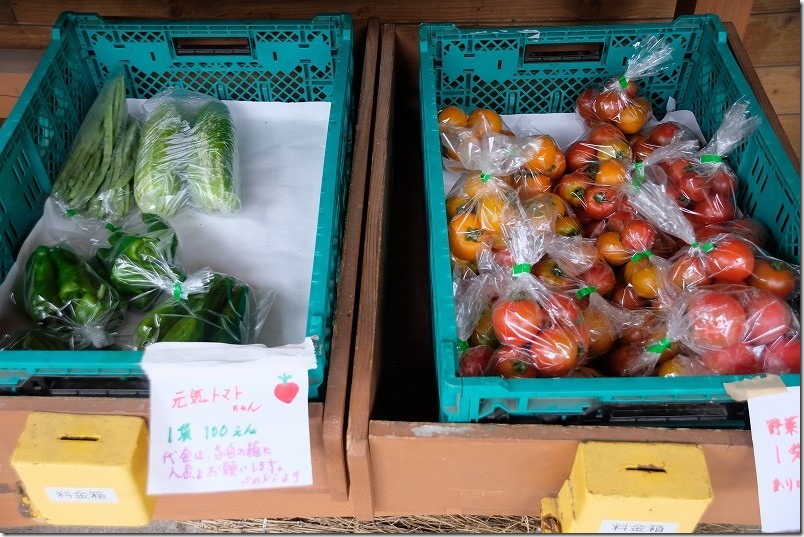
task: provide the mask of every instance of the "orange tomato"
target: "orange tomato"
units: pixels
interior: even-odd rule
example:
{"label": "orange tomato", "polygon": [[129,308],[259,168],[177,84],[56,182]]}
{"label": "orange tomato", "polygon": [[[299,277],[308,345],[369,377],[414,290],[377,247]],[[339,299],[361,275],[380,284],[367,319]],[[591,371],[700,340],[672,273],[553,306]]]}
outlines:
{"label": "orange tomato", "polygon": [[607,231],[600,234],[596,241],[596,245],[599,252],[605,261],[614,266],[619,266],[628,262],[631,258],[631,254],[627,251],[623,245],[620,237],[620,233],[612,231]]}
{"label": "orange tomato", "polygon": [[438,114],[438,121],[440,124],[457,127],[467,127],[468,117],[458,106],[448,105],[443,108]]}
{"label": "orange tomato", "polygon": [[535,197],[530,200],[525,204],[525,208],[528,214],[532,215],[533,212],[541,213],[546,212],[556,215],[560,217],[567,215],[566,207],[563,200],[556,193],[546,193]]}
{"label": "orange tomato", "polygon": [[466,195],[458,195],[457,196],[453,196],[446,199],[446,211],[448,220],[450,220],[459,213],[463,213],[469,210],[467,206],[469,199]]}
{"label": "orange tomato", "polygon": [[620,161],[616,159],[609,159],[600,162],[595,178],[595,182],[602,185],[615,186],[624,184],[628,179],[628,173],[624,164]]}
{"label": "orange tomato", "polygon": [[635,102],[632,102],[623,107],[619,115],[614,121],[620,130],[626,134],[633,134],[642,129],[647,118],[645,109]]}
{"label": "orange tomato", "polygon": [[583,312],[584,322],[589,332],[590,337],[589,356],[599,356],[609,351],[612,347],[616,338],[616,330],[606,313],[598,309],[588,309]]}
{"label": "orange tomato", "polygon": [[454,256],[465,261],[475,261],[481,249],[486,238],[477,216],[470,213],[465,213],[457,215],[451,219],[448,228],[448,233],[450,249]]}
{"label": "orange tomato", "polygon": [[636,270],[633,274],[630,280],[630,285],[633,287],[634,291],[639,297],[650,300],[656,299],[660,294],[662,278],[662,274],[658,267],[649,262],[647,266]]}
{"label": "orange tomato", "polygon": [[465,176],[463,187],[465,194],[471,199],[476,199],[487,193],[491,192],[493,187],[489,183],[496,180],[493,178],[489,179],[488,182],[484,182],[481,178],[481,172],[473,172]]}
{"label": "orange tomato", "polygon": [[679,288],[684,289],[690,286],[700,286],[712,284],[712,279],[709,275],[705,259],[684,254],[677,259],[671,267],[669,277]]}
{"label": "orange tomato", "polygon": [[498,133],[502,133],[503,129],[503,122],[501,116],[494,111],[487,109],[480,109],[480,108],[471,112],[468,117],[467,126],[472,129],[479,129],[482,131],[489,131]]}
{"label": "orange tomato", "polygon": [[551,179],[546,175],[539,173],[523,173],[518,176],[514,185],[518,192],[520,200],[527,201],[543,194],[549,193],[552,186]]}
{"label": "orange tomato", "polygon": [[526,145],[525,151],[528,161],[523,165],[530,171],[546,175],[552,179],[563,173],[566,163],[563,154],[551,137],[544,135],[540,135],[532,138]]}
{"label": "orange tomato", "polygon": [[632,159],[632,150],[630,145],[625,140],[614,139],[601,144],[597,149],[596,156],[598,160],[602,161],[612,159]]}
{"label": "orange tomato", "polygon": [[583,233],[583,229],[579,221],[575,218],[571,216],[560,216],[556,219],[555,228],[555,232],[560,235],[567,236],[581,236]]}

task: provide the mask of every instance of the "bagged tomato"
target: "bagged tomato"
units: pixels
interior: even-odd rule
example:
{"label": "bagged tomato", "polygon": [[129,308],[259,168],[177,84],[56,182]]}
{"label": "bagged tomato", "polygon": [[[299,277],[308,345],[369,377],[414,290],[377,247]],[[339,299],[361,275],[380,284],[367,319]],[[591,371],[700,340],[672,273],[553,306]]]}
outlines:
{"label": "bagged tomato", "polygon": [[467,115],[457,106],[446,106],[438,113],[439,129],[442,144],[443,162],[446,169],[453,171],[460,172],[480,169],[470,165],[471,155],[487,145],[485,138],[498,138],[502,140],[514,139],[513,134],[503,121],[499,114],[489,109],[476,109]]}
{"label": "bagged tomato", "polygon": [[[493,275],[485,272],[477,275],[471,274],[466,277],[460,276],[456,283],[455,302],[456,327],[458,338],[457,345],[461,353],[459,360],[459,372],[461,376],[481,376],[486,373],[492,353],[499,344],[496,340],[490,321],[490,307],[497,294],[496,286]],[[486,327],[480,326],[480,322],[483,317],[485,311],[487,316]]]}
{"label": "bagged tomato", "polygon": [[661,364],[658,369],[656,375],[662,377],[674,377],[691,376],[712,375],[713,371],[707,368],[700,359],[695,357],[679,354]]}
{"label": "bagged tomato", "polygon": [[604,123],[592,127],[577,140],[570,144],[565,151],[566,169],[571,172],[584,168],[591,164],[599,163],[609,159],[632,160],[634,155],[626,135],[618,128],[612,124]]}
{"label": "bagged tomato", "polygon": [[650,37],[634,44],[636,51],[627,61],[625,72],[609,80],[600,89],[588,88],[576,100],[576,111],[587,125],[592,125],[598,122],[612,123],[626,134],[636,133],[642,129],[646,121],[652,117],[652,107],[649,101],[638,94],[637,81],[657,74],[671,67],[673,49],[669,42],[654,37]]}
{"label": "bagged tomato", "polygon": [[585,356],[585,362],[609,352],[625,330],[632,327],[642,326],[647,320],[648,310],[630,310],[610,302],[601,296],[593,286],[585,286],[576,291],[575,296],[580,302],[585,327],[589,334],[589,344],[588,351]]}
{"label": "bagged tomato", "polygon": [[770,232],[764,223],[756,219],[746,217],[734,220],[709,224],[695,229],[697,241],[703,241],[721,233],[725,233],[732,234],[749,241],[761,248],[768,247],[770,236]]}
{"label": "bagged tomato", "polygon": [[713,285],[684,292],[672,307],[668,315],[666,336],[653,341],[640,356],[634,371],[651,370],[665,348],[677,341],[683,354],[699,358],[704,366],[717,374],[795,373],[800,372],[800,323],[787,304],[771,293],[742,285]]}
{"label": "bagged tomato", "polygon": [[629,141],[635,161],[640,162],[644,160],[657,149],[668,145],[674,142],[693,142],[695,146],[695,150],[699,149],[698,138],[688,127],[673,121],[666,121],[629,137]]}

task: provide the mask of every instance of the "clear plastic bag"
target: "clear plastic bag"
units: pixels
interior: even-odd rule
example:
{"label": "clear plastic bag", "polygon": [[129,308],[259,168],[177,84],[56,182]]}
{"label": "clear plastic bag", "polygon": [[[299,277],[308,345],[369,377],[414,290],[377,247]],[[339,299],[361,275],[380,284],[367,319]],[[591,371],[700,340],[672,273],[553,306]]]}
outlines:
{"label": "clear plastic bag", "polygon": [[147,313],[136,328],[135,347],[141,348],[155,342],[168,341],[193,342],[213,342],[233,344],[253,344],[259,334],[275,297],[275,291],[256,291],[246,283],[232,276],[213,272],[207,286],[203,292],[192,292],[178,298],[172,296]]}
{"label": "clear plastic bag", "polygon": [[[515,139],[514,135],[498,113],[488,109],[475,109],[468,115],[457,106],[446,106],[440,110],[438,115],[439,127],[442,145],[443,165],[448,170],[461,173],[465,171],[480,170],[481,168],[472,163],[475,154],[490,146],[500,147],[513,146]],[[504,154],[500,154],[500,158],[505,158]],[[489,163],[484,160],[484,164]]]}
{"label": "clear plastic bag", "polygon": [[225,104],[210,96],[177,88],[168,88],[142,104],[146,119],[143,126],[134,179],[134,192],[137,203],[143,212],[169,217],[176,213],[188,200],[196,207],[207,213],[232,213],[240,210],[240,184],[239,154],[234,123]]}
{"label": "clear plastic bag", "polygon": [[461,376],[482,376],[486,374],[492,353],[499,343],[494,333],[491,321],[491,305],[498,291],[494,276],[490,273],[482,272],[476,276],[471,274],[466,278],[461,277],[461,282],[455,295],[456,327],[458,335],[458,348],[461,352],[459,359],[459,372]]}
{"label": "clear plastic bag", "polygon": [[634,44],[636,51],[628,60],[625,71],[620,75],[609,80],[600,89],[588,88],[581,93],[576,102],[576,112],[587,125],[593,125],[599,122],[612,123],[626,134],[637,133],[642,129],[646,121],[652,117],[652,106],[646,98],[639,96],[636,81],[655,75],[671,67],[671,62],[673,49],[668,40],[661,39],[651,36]]}
{"label": "clear plastic bag", "polygon": [[80,127],[66,160],[53,184],[52,197],[67,216],[79,215],[113,222],[122,219],[131,207],[131,181],[137,146],[138,123],[128,116],[124,75],[122,71],[113,74],[105,84],[90,108]]}
{"label": "clear plastic bag", "polygon": [[[59,331],[45,328],[33,328],[16,330],[10,333],[0,337],[0,350],[48,351],[73,350],[91,350],[95,349],[91,341],[84,337],[80,333]],[[130,350],[113,343],[99,348],[101,350]]]}
{"label": "clear plastic bag", "polygon": [[125,307],[114,288],[100,276],[92,266],[66,242],[51,246],[39,245],[26,261],[24,268],[17,281],[11,298],[33,321],[48,329],[71,333],[75,347],[83,348],[104,348],[114,341],[114,331],[122,324]]}
{"label": "clear plastic bag", "polygon": [[587,364],[591,360],[597,357],[602,356],[611,351],[615,343],[620,337],[624,330],[633,327],[643,326],[646,320],[647,312],[643,310],[630,310],[621,306],[611,303],[601,296],[593,286],[588,286],[577,289],[575,296],[580,302],[584,324],[589,333],[590,339],[588,351],[585,355],[582,364]]}
{"label": "clear plastic bag", "polygon": [[673,121],[666,121],[653,126],[629,137],[629,141],[635,162],[642,162],[657,149],[671,144],[675,142],[686,143],[691,141],[694,145],[694,150],[699,149],[698,139],[694,132],[684,125]]}

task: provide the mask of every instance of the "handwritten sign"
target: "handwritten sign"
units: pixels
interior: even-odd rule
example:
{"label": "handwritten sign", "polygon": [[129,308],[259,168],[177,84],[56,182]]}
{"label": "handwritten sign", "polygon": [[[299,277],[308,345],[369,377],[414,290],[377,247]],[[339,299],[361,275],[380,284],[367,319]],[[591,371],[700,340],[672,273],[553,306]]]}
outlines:
{"label": "handwritten sign", "polygon": [[679,525],[677,522],[660,522],[638,521],[602,520],[598,533],[677,533]]}
{"label": "handwritten sign", "polygon": [[315,353],[309,338],[302,344],[271,348],[260,345],[237,346],[212,343],[159,343],[149,346],[144,354],[142,365],[149,378],[151,407],[148,494],[212,492],[303,486],[313,484],[307,400],[308,394],[308,369],[315,367]]}
{"label": "handwritten sign", "polygon": [[781,532],[800,531],[801,511],[801,464],[800,460],[801,422],[800,418],[801,398],[799,387],[791,387],[784,393],[768,395],[748,399],[758,487],[762,531],[767,532]]}

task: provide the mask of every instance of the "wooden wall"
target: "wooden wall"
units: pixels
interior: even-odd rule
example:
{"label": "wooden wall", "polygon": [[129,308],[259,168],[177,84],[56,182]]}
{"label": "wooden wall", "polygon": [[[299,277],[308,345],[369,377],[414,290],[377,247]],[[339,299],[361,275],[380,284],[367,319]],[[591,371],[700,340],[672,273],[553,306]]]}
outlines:
{"label": "wooden wall", "polygon": [[[411,23],[423,20],[466,22],[479,19],[502,24],[536,20],[551,24],[659,20],[666,21],[681,13],[718,11],[724,20],[732,20],[742,35],[745,46],[767,93],[796,152],[800,157],[801,25],[799,0],[679,0],[675,3],[650,0],[542,0],[538,2],[515,0],[467,0],[459,5],[453,0],[414,0],[378,2],[359,0],[231,0],[224,2],[216,0],[0,0],[0,49],[28,49],[39,52],[49,43],[51,27],[60,13],[65,10],[95,12],[108,16],[190,19],[219,18],[235,19],[264,18],[308,18],[319,12],[349,11],[359,22],[373,16],[389,22]],[[0,54],[0,120],[6,117],[24,83],[25,76],[35,64],[37,52]]]}

